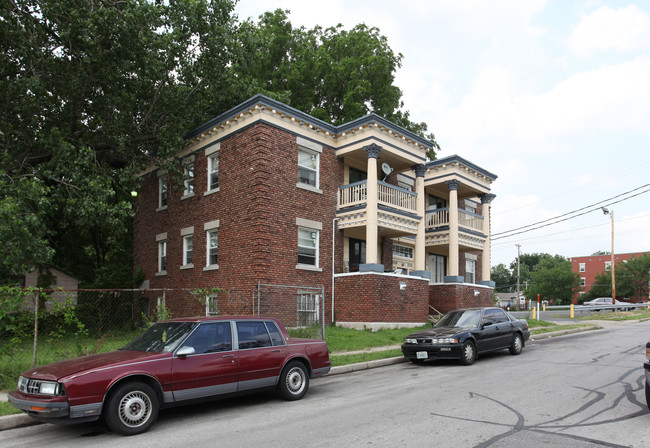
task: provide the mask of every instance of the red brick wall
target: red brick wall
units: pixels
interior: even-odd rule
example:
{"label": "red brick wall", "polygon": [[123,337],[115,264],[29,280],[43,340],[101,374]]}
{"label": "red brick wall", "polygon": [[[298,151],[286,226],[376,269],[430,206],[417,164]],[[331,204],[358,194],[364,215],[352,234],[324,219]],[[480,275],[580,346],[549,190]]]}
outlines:
{"label": "red brick wall", "polygon": [[[336,277],[335,282],[335,320],[341,322],[426,322],[428,318],[428,281],[418,278],[410,278],[387,275],[361,274]],[[400,290],[400,282],[406,282],[405,290]]]}
{"label": "red brick wall", "polygon": [[[468,285],[453,283],[455,284],[435,285],[429,286],[429,304],[443,314],[455,309],[462,308],[492,306],[494,303],[494,291],[492,288],[478,287],[472,285]],[[475,291],[479,291],[479,296],[475,295]]]}
{"label": "red brick wall", "polygon": [[[343,164],[329,147],[324,147],[320,159],[320,194],[295,187],[298,180],[298,156],[296,136],[272,126],[258,123],[222,140],[219,152],[219,183],[220,191],[204,196],[207,186],[207,160],[203,149],[195,153],[195,192],[193,197],[182,200],[182,185],[171,189],[166,210],[158,211],[158,178],[155,172],[145,176],[138,200],[138,210],[134,225],[135,245],[135,268],[142,268],[152,288],[223,288],[229,291],[219,296],[219,306],[221,314],[250,313],[253,307],[253,291],[258,282],[302,286],[325,287],[331,294],[332,223],[335,213],[337,188],[343,181]],[[297,217],[321,222],[319,257],[320,272],[297,269]],[[206,261],[206,234],[203,223],[219,219],[218,270],[203,271]],[[193,225],[194,268],[182,269],[182,238],[179,230]],[[167,275],[157,277],[157,249],[156,235],[167,231]],[[287,306],[269,313],[290,324],[296,317],[296,295],[289,294]],[[342,253],[342,234],[337,231],[337,252]]]}

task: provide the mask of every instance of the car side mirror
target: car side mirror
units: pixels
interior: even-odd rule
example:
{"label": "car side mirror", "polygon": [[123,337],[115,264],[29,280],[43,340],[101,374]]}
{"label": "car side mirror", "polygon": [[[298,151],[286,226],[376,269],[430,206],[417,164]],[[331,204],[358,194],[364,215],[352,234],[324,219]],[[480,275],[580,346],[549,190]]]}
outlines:
{"label": "car side mirror", "polygon": [[194,347],[188,346],[182,346],[175,354],[179,357],[184,357],[190,355],[195,354],[195,350]]}

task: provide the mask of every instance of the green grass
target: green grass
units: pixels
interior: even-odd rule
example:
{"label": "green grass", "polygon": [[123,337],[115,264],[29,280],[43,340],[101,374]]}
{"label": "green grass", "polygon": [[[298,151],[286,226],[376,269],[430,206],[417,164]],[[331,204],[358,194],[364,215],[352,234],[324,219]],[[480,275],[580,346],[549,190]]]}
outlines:
{"label": "green grass", "polygon": [[22,411],[20,411],[16,408],[7,402],[0,402],[0,416],[2,416],[20,413]]}
{"label": "green grass", "polygon": [[650,319],[650,309],[639,309],[641,310],[627,311],[621,311],[599,312],[591,312],[587,315],[581,316],[577,319],[586,320],[599,320],[620,321],[631,320]]}
{"label": "green grass", "polygon": [[400,357],[402,354],[400,349],[390,349],[392,350],[379,351],[345,355],[338,355],[334,354],[329,357],[333,366],[340,366],[364,362],[394,357]]}

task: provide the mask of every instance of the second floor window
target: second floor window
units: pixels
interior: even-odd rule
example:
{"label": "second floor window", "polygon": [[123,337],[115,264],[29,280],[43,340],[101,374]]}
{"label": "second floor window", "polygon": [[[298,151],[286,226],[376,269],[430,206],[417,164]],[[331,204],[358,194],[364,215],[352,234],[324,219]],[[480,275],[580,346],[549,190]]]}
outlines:
{"label": "second floor window", "polygon": [[189,163],[184,166],[184,195],[187,196],[193,194],[194,190],[194,164]]}
{"label": "second floor window", "polygon": [[218,261],[218,233],[217,229],[207,231],[207,265],[212,266],[217,265]]}
{"label": "second floor window", "polygon": [[318,176],[319,166],[319,153],[300,148],[298,150],[298,168],[299,176],[298,183],[319,189],[319,180]]}
{"label": "second floor window", "polygon": [[319,231],[317,230],[300,227],[298,229],[298,264],[313,266],[318,266],[318,251]]}
{"label": "second floor window", "polygon": [[208,161],[208,185],[207,187],[208,191],[215,190],[219,188],[219,154],[220,153],[216,152],[209,156]]}
{"label": "second floor window", "polygon": [[605,264],[605,270],[611,270],[611,261],[606,261]]}
{"label": "second floor window", "polygon": [[585,272],[586,268],[585,267],[585,263],[579,263],[579,271],[581,272]]}
{"label": "second floor window", "polygon": [[159,177],[159,208],[167,207],[168,193],[168,188],[167,175],[163,175]]}

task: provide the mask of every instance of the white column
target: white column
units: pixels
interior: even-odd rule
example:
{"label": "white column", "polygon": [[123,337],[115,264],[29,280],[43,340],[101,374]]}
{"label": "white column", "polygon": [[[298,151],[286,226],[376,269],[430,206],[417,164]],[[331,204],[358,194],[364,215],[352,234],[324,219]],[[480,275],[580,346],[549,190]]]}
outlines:
{"label": "white column", "polygon": [[363,148],[367,153],[368,157],[367,168],[367,204],[366,208],[367,212],[366,237],[366,264],[379,264],[378,245],[378,192],[377,161],[379,153],[383,148],[373,143]]}
{"label": "white column", "polygon": [[426,230],[425,207],[424,180],[426,169],[425,165],[421,164],[415,166],[414,169],[416,175],[415,186],[415,193],[417,194],[416,205],[416,214],[422,217],[417,228],[417,232],[415,237],[414,258],[414,271],[424,271],[426,262],[426,251],[425,234]]}
{"label": "white column", "polygon": [[481,281],[486,282],[490,281],[491,273],[491,245],[490,228],[491,202],[495,196],[494,194],[483,194],[479,196],[482,204],[483,226],[483,232],[486,236],[485,243],[482,252],[482,264]]}
{"label": "white column", "polygon": [[445,181],[449,189],[449,225],[450,229],[449,240],[448,271],[448,276],[459,276],[459,223],[458,200],[458,196],[457,192],[460,182],[456,180],[452,180],[450,181]]}

